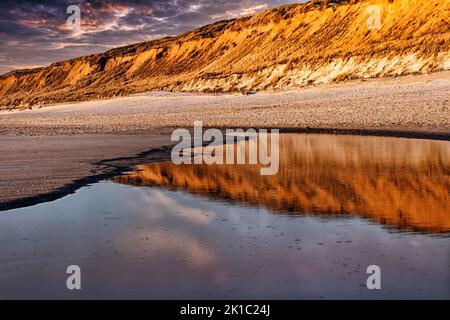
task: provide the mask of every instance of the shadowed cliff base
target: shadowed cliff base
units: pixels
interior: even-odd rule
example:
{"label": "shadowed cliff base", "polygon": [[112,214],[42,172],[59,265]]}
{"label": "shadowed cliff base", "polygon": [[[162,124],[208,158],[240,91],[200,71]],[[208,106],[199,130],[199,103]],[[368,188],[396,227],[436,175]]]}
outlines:
{"label": "shadowed cliff base", "polygon": [[[89,100],[120,96],[151,90],[159,90],[201,92],[239,92],[287,89],[349,80],[397,76],[409,74],[423,74],[450,69],[450,31],[448,19],[450,15],[450,2],[439,0],[360,0],[356,1],[312,1],[305,4],[292,4],[264,11],[252,17],[221,21],[178,36],[113,49],[107,52],[55,63],[47,67],[11,72],[0,77],[0,106],[4,109],[23,109],[33,105],[42,105],[61,102]],[[379,27],[373,28],[368,23],[374,13],[379,17]]]}

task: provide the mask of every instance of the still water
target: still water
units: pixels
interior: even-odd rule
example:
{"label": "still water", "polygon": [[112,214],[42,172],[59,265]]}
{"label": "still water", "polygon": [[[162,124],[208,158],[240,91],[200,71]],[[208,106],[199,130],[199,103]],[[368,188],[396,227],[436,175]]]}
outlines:
{"label": "still water", "polygon": [[[174,165],[170,162],[143,164],[123,176],[80,189],[74,194],[52,202],[0,213],[0,298],[59,298],[68,299],[91,298],[212,299],[309,299],[450,298],[450,143],[440,141],[331,135],[282,134],[280,138],[280,170],[276,176],[261,176],[258,165]],[[77,264],[82,269],[82,290],[69,292],[66,287],[66,267]],[[381,269],[381,290],[368,290],[366,268],[377,264]]]}

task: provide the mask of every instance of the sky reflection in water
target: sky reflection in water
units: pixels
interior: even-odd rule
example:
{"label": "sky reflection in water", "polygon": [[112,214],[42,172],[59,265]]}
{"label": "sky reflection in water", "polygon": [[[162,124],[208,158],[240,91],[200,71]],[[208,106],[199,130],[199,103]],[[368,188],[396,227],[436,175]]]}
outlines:
{"label": "sky reflection in water", "polygon": [[[258,168],[214,167],[180,168],[165,164],[143,165],[139,171],[115,180],[123,184],[106,182],[83,188],[75,194],[53,202],[0,213],[0,298],[235,298],[339,298],[450,298],[450,241],[448,237],[449,148],[447,142],[439,142],[402,139],[307,135],[286,135],[282,140],[280,175],[276,177],[257,177]],[[83,289],[77,293],[66,290],[66,267],[72,264],[81,265]],[[373,263],[382,268],[382,291],[369,291],[366,287],[366,267]],[[127,184],[148,185],[153,187],[137,187]]]}

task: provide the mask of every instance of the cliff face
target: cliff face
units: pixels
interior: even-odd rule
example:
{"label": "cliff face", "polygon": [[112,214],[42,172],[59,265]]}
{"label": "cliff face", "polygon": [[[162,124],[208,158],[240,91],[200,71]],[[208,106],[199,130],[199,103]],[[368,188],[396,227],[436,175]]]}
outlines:
{"label": "cliff face", "polygon": [[[315,1],[304,4],[288,5],[265,11],[252,17],[218,22],[179,36],[117,48],[101,54],[92,55],[56,63],[44,68],[11,72],[0,77],[0,107],[26,107],[30,105],[102,98],[158,89],[207,92],[216,91],[260,90],[298,87],[344,80],[431,72],[450,69],[450,0],[355,0],[343,1],[339,4]],[[376,28],[378,16],[380,29]]]}

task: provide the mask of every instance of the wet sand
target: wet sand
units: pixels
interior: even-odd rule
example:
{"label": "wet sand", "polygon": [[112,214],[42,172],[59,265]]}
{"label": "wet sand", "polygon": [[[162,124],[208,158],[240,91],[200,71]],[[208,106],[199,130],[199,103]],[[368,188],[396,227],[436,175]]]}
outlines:
{"label": "wet sand", "polygon": [[163,129],[160,133],[150,133],[143,135],[99,135],[51,136],[0,136],[0,144],[2,148],[0,155],[0,211],[34,204],[59,198],[72,192],[84,185],[108,178],[139,159],[148,158],[146,153],[139,154],[143,151],[152,150],[156,158],[162,158],[158,153],[158,148],[170,144],[170,139]]}
{"label": "wet sand", "polygon": [[[155,92],[108,100],[59,105],[18,112],[0,112],[0,144],[2,148],[0,155],[0,210],[8,209],[54,199],[73,191],[87,183],[94,182],[118,172],[135,161],[134,155],[170,144],[170,134],[173,127],[192,127],[194,120],[202,120],[205,126],[222,128],[229,127],[280,128],[289,131],[312,132],[332,132],[358,134],[396,136],[450,140],[450,71],[430,75],[385,79],[309,88],[302,90],[250,95],[203,95],[199,94]],[[139,160],[156,160],[168,155],[162,151],[138,156]],[[128,157],[107,163],[101,160]]]}

